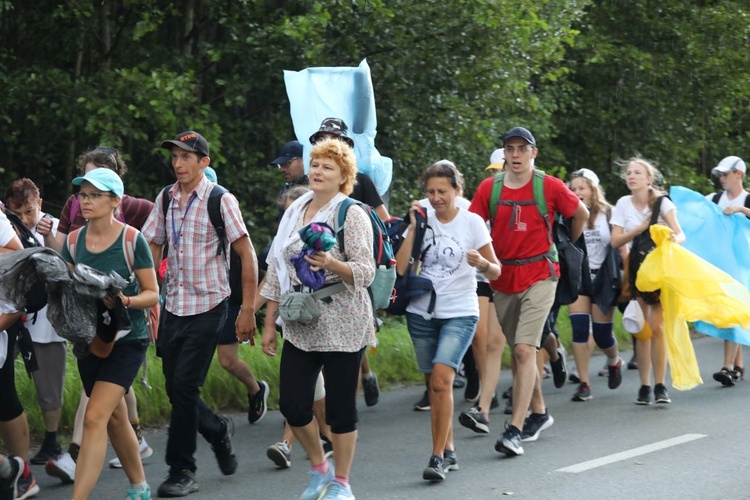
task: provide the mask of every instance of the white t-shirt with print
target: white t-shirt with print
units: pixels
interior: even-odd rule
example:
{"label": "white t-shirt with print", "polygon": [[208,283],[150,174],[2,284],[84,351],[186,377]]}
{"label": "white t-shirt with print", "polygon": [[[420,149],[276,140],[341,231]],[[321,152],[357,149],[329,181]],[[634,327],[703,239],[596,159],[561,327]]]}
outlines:
{"label": "white t-shirt with print", "polygon": [[[427,210],[428,223],[433,230],[427,230],[421,249],[429,247],[421,264],[421,276],[430,279],[436,293],[436,300],[433,316],[441,319],[479,315],[478,300],[476,293],[476,269],[467,263],[467,250],[480,248],[491,243],[491,237],[484,222],[480,216],[466,210],[459,208],[457,215],[447,224],[440,223],[435,215],[435,211],[431,209]],[[406,311],[417,314],[427,314],[431,294],[426,294],[412,299]]]}
{"label": "white t-shirt with print", "polygon": [[[650,217],[650,210],[647,205],[642,211],[637,210],[633,204],[631,195],[627,195],[619,199],[614,208],[609,222],[614,226],[622,227],[625,232],[631,231],[639,226]],[[668,198],[664,198],[661,203],[660,212],[660,216],[657,222],[665,225],[664,216],[674,210],[676,210],[674,203]],[[627,243],[628,250],[631,248],[632,241]]]}
{"label": "white t-shirt with print", "polygon": [[588,221],[586,223],[583,230],[590,269],[595,270],[601,267],[607,254],[607,247],[611,241],[611,235],[609,223],[606,214],[600,212],[595,219],[593,228],[589,230]]}

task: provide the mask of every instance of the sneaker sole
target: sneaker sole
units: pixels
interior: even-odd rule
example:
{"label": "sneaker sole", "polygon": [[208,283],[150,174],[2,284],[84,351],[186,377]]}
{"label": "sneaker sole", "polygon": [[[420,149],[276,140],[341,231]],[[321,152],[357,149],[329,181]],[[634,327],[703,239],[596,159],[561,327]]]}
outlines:
{"label": "sneaker sole", "polygon": [[553,425],[554,421],[553,417],[550,415],[548,419],[534,434],[527,437],[526,438],[522,437],[522,442],[533,442],[537,440],[542,431],[546,430]]}
{"label": "sneaker sole", "polygon": [[157,496],[163,498],[174,498],[183,497],[188,495],[199,491],[198,485],[196,484],[185,491],[177,494],[173,494],[168,492],[165,492],[160,490],[157,492]]}
{"label": "sneaker sole", "polygon": [[657,404],[669,404],[671,403],[671,399],[666,399],[660,398],[662,399],[656,399],[655,402]]}
{"label": "sneaker sole", "polygon": [[423,479],[434,482],[443,481],[445,480],[445,473],[441,473],[429,467],[424,470],[423,475]]}
{"label": "sneaker sole", "polygon": [[291,464],[290,458],[287,458],[283,452],[275,447],[272,447],[267,450],[267,456],[277,467],[282,468],[290,468]]}
{"label": "sneaker sole", "polygon": [[477,433],[484,434],[489,434],[489,426],[476,420],[468,414],[464,413],[461,413],[458,419],[460,424],[465,427]]}
{"label": "sneaker sole", "polygon": [[579,396],[575,395],[572,397],[572,401],[579,402],[585,402],[590,400],[593,399],[593,396],[589,395],[588,397]]}
{"label": "sneaker sole", "polygon": [[431,406],[429,405],[425,406],[415,405],[414,408],[415,411],[429,411],[431,410]]}
{"label": "sneaker sole", "polygon": [[258,383],[264,385],[263,404],[263,410],[261,414],[257,419],[253,420],[250,417],[250,408],[248,411],[248,420],[250,424],[254,424],[259,422],[266,416],[267,412],[267,401],[270,389],[266,381],[262,381]]}
{"label": "sneaker sole", "polygon": [[458,463],[457,463],[446,466],[444,466],[444,472],[457,471],[459,470],[459,466]]}
{"label": "sneaker sole", "polygon": [[523,448],[515,450],[505,445],[504,441],[498,441],[495,446],[496,451],[504,454],[509,457],[519,456],[524,454]]}
{"label": "sneaker sole", "polygon": [[30,488],[22,495],[16,497],[16,500],[24,500],[33,496],[34,496],[40,492],[40,488],[38,484],[34,483],[32,487]]}
{"label": "sneaker sole", "polygon": [[651,405],[653,403],[650,401],[635,400],[635,404],[645,406]]}
{"label": "sneaker sole", "polygon": [[[142,462],[153,455],[153,449],[149,446],[148,448],[140,453],[140,457]],[[122,465],[118,458],[115,458],[109,461],[109,467],[113,469],[121,469]]]}
{"label": "sneaker sole", "polygon": [[65,484],[74,484],[74,477],[72,477],[67,473],[55,465],[48,462],[45,468],[47,475],[58,478]]}

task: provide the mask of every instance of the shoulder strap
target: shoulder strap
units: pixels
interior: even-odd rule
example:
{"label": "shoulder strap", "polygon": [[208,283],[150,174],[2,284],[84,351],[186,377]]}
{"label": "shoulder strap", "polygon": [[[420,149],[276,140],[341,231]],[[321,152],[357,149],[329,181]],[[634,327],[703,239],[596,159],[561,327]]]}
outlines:
{"label": "shoulder strap", "polygon": [[495,216],[497,208],[498,203],[501,198],[502,190],[503,186],[504,172],[501,171],[496,174],[494,178],[491,196],[490,201],[490,223],[493,223]]}
{"label": "shoulder strap", "polygon": [[221,255],[226,253],[226,233],[224,221],[221,212],[221,200],[223,195],[228,192],[227,189],[220,185],[216,184],[209,195],[207,208],[210,221],[216,232],[219,239],[219,243],[216,255]]}
{"label": "shoulder strap", "polygon": [[657,198],[654,204],[649,225],[657,224],[659,215],[660,215],[660,210],[663,199],[668,196],[664,195]]}
{"label": "shoulder strap", "polygon": [[750,194],[749,194],[745,196],[744,207],[746,208],[750,208]]}
{"label": "shoulder strap", "polygon": [[162,207],[164,216],[166,222],[166,218],[168,214],[171,198],[169,192],[173,184],[170,184],[163,188],[162,193]]}
{"label": "shoulder strap", "polygon": [[334,230],[341,254],[345,254],[345,247],[343,233],[346,218],[346,214],[350,206],[360,203],[350,197],[346,197],[338,206],[334,226]]}
{"label": "shoulder strap", "polygon": [[78,244],[78,239],[80,235],[82,228],[79,228],[69,233],[66,240],[68,248],[70,254],[74,264],[75,264],[76,260],[76,252]]}
{"label": "shoulder strap", "polygon": [[722,193],[717,193],[719,192],[715,193],[714,193],[712,197],[712,202],[716,204],[718,204],[720,200]]}
{"label": "shoulder strap", "polygon": [[131,274],[134,272],[134,263],[136,243],[138,232],[134,227],[125,224],[122,237],[122,246],[125,259],[129,270]]}
{"label": "shoulder strap", "polygon": [[[538,209],[543,218],[548,222],[548,210],[544,188],[546,174],[540,170],[534,169],[533,188],[534,199],[536,200]],[[549,228],[549,222],[548,224],[548,230]]]}

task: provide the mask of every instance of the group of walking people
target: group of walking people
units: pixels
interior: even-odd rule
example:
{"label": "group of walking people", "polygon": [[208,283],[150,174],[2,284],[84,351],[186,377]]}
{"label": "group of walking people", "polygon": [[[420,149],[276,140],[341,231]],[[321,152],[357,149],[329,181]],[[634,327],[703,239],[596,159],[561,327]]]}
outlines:
{"label": "group of walking people", "polygon": [[[70,268],[82,263],[105,273],[115,272],[129,283],[120,293],[91,306],[103,310],[126,309],[131,331],[118,340],[97,338],[77,360],[83,388],[77,437],[64,455],[54,435],[47,447],[56,455],[46,461],[47,472],[74,484],[72,498],[87,499],[94,489],[104,463],[108,436],[130,484],[126,498],[145,499],[152,497],[141,460],[153,452],[140,435],[135,402],[126,405],[148,344],[148,310],[159,303],[160,287],[156,272],[166,251],[166,274],[160,286],[164,299],[156,344],[172,409],[166,453],[169,474],[156,491],[159,497],[179,497],[198,491],[196,452],[198,432],[210,443],[222,474],[233,475],[238,467],[232,444],[233,420],[213,412],[199,396],[221,335],[244,343],[255,335],[257,309],[266,306],[261,348],[268,357],[280,354],[279,405],[287,425],[283,440],[268,449],[268,456],[280,467],[289,467],[292,443],[301,443],[310,461],[310,479],[300,499],[354,499],[349,477],[357,443],[357,391],[361,380],[368,406],[377,402],[377,380],[366,364],[365,348],[376,344],[377,321],[368,290],[376,271],[372,255],[373,231],[368,213],[355,204],[346,211],[342,246],[335,237],[328,248],[311,251],[302,234],[308,227],[324,233],[338,226],[338,206],[358,188],[373,191],[358,171],[354,145],[342,120],[328,118],[311,138],[308,173],[302,183],[290,178],[281,198],[278,230],[263,262],[268,268],[260,286],[255,251],[235,197],[209,179],[209,144],[201,134],[190,130],[160,144],[169,151],[177,182],[160,192],[153,203],[124,195],[124,163],[116,149],[95,148],[80,157],[81,175],[72,181],[81,190],[67,202],[60,221],[43,215],[38,189],[7,208],[19,214],[44,244],[59,251]],[[422,478],[439,482],[459,467],[453,427],[455,377],[471,345],[481,381],[473,407],[459,416],[459,423],[475,432],[487,433],[504,346],[510,346],[512,363],[511,414],[494,449],[510,457],[524,454],[523,442],[535,441],[554,421],[542,395],[543,346],[551,345],[552,361],[564,367],[564,355],[549,323],[560,277],[560,259],[553,241],[553,223],[566,218],[572,242],[584,237],[590,273],[583,282],[595,283],[608,259],[624,260],[626,295],[642,309],[650,335],[638,343],[637,362],[642,384],[636,402],[644,405],[653,402],[669,403],[662,307],[656,294],[637,291],[628,248],[654,221],[668,225],[673,242],[684,242],[674,205],[657,187],[657,172],[650,162],[638,156],[622,163],[623,177],[631,193],[612,206],[606,201],[597,173],[585,168],[572,172],[569,185],[536,169],[537,141],[529,130],[517,126],[504,135],[502,148],[492,156],[491,175],[479,184],[471,200],[464,199],[463,175],[451,161],[441,159],[424,170],[420,180],[427,198],[411,202],[396,259],[397,273],[417,272],[432,283],[434,293],[412,298],[405,312],[419,370],[425,374],[433,443]],[[589,285],[568,308],[579,380],[573,401],[590,401],[589,359],[594,344],[605,354],[609,389],[620,386],[623,363],[613,331],[614,303],[601,304]],[[0,458],[1,499],[27,498],[38,492],[28,469],[28,426],[14,390],[3,392],[0,430],[12,456]],[[310,321],[282,320],[279,314],[293,295],[311,291],[299,264],[323,277],[324,284],[312,297],[318,312]],[[743,210],[733,178],[741,187],[745,164],[740,161],[716,167],[726,191],[721,198],[727,213]],[[728,343],[726,365],[714,377],[726,386],[742,377],[741,349]],[[269,384],[248,378],[251,424],[264,415]],[[289,144],[277,165],[285,173],[302,165],[302,144]],[[0,251],[16,251],[22,247],[3,214],[0,218]],[[429,221],[429,235],[415,244],[417,212]],[[0,325],[6,330],[19,315],[4,305]],[[2,368],[2,383],[12,380],[12,358]],[[375,207],[383,220],[390,218],[378,197]],[[234,290],[237,300],[231,315],[229,298]],[[7,429],[21,430],[20,437],[10,438]],[[419,243],[418,262],[411,260]],[[279,349],[278,332],[285,340]]]}

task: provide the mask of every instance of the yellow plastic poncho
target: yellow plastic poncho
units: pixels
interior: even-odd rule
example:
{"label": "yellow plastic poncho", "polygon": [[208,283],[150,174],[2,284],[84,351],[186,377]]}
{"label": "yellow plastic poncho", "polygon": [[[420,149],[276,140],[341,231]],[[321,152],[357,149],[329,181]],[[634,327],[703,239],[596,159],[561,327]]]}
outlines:
{"label": "yellow plastic poncho", "polygon": [[705,321],[721,328],[741,327],[750,329],[750,291],[726,273],[670,240],[670,228],[659,225],[651,225],[650,234],[657,247],[645,258],[636,278],[636,287],[642,291],[654,291],[661,288],[661,302],[664,314],[664,331],[670,368],[674,387],[679,390],[689,390],[702,383],[687,325],[688,321]]}

